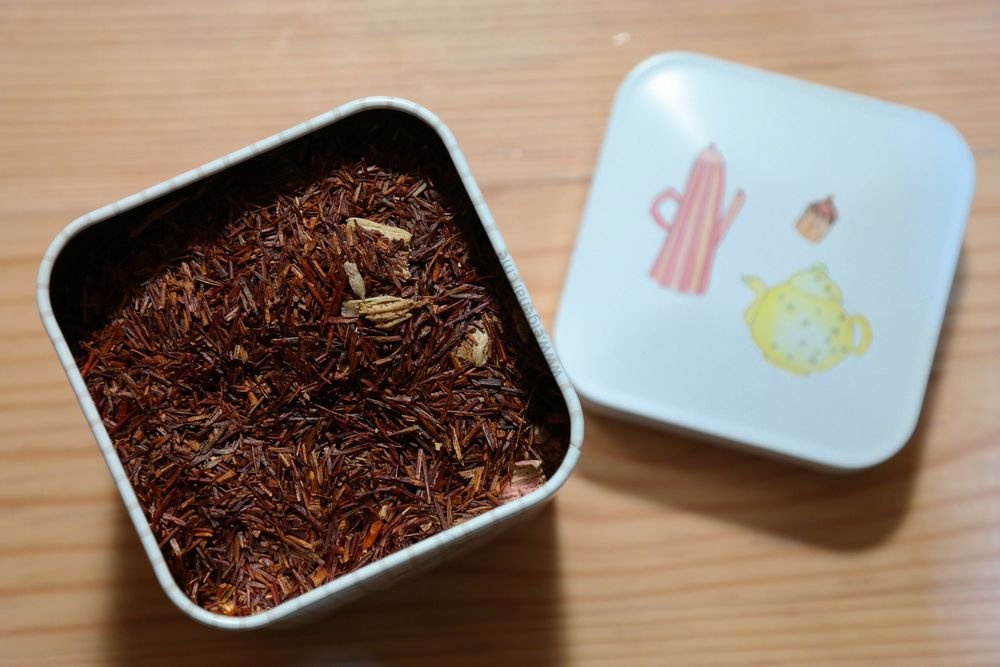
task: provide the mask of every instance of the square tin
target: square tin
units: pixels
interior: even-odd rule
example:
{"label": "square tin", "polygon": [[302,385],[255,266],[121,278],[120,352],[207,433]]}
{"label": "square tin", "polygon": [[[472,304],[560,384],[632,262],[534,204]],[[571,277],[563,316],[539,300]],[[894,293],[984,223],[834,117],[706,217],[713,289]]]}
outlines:
{"label": "square tin", "polygon": [[[368,591],[378,589],[421,568],[428,567],[491,536],[544,504],[566,480],[578,460],[583,434],[583,420],[577,396],[568,381],[505,244],[452,133],[437,116],[415,103],[391,97],[370,97],[350,102],[270,137],[90,213],[72,222],[52,241],[40,265],[37,286],[37,299],[41,318],[102,453],[156,575],[169,598],[189,616],[207,625],[228,629],[253,629],[324,611],[347,602]],[[412,117],[432,130],[444,146],[471,202],[539,349],[561,391],[569,419],[569,443],[566,454],[554,475],[535,491],[349,573],[343,575],[311,591],[280,603],[272,609],[250,616],[226,616],[207,611],[191,601],[174,581],[105,427],[89,393],[54,311],[50,289],[60,277],[52,272],[67,246],[83,231],[97,225],[111,224],[139,206],[155,206],[158,200],[294,141],[309,141],[314,134],[349,118],[361,118],[374,112],[390,112]]]}

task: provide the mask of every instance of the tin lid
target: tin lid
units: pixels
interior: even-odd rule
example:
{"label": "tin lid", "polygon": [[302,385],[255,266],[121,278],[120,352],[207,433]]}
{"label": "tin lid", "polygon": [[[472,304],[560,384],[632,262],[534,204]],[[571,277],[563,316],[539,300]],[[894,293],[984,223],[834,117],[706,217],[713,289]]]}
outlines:
{"label": "tin lid", "polygon": [[871,466],[895,454],[911,436],[918,418],[956,266],[974,186],[974,162],[967,144],[953,127],[932,114],[702,56],[670,52],[644,61],[626,78],[617,94],[555,325],[557,346],[571,380],[589,404],[627,417],[681,429],[834,468],[849,470]]}

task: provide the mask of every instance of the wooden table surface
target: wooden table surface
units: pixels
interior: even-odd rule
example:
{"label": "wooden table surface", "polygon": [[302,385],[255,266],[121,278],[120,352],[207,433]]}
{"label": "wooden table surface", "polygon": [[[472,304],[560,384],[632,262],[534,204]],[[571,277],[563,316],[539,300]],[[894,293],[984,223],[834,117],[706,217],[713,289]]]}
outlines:
{"label": "wooden table surface", "polygon": [[[913,2],[909,0],[710,3],[703,0],[350,2],[118,2],[62,0],[0,4],[0,487],[0,664],[299,665],[642,665],[948,665],[1000,665],[1000,220],[1000,5],[995,2]],[[170,605],[155,580],[36,314],[33,285],[40,256],[57,231],[79,215],[361,95],[392,94],[419,100],[442,116],[458,137],[547,324],[552,322],[613,93],[628,69],[651,53],[677,49],[699,51],[927,109],[954,122],[974,149],[979,181],[961,263],[921,424],[913,442],[891,462],[861,475],[829,476],[588,415],[582,463],[550,509],[492,545],[298,630],[239,636],[197,626]]]}

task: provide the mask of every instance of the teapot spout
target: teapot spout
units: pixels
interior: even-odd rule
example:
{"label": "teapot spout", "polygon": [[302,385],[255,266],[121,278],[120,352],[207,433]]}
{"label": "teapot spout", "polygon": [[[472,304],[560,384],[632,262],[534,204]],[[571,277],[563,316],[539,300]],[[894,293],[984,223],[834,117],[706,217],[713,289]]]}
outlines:
{"label": "teapot spout", "polygon": [[745,321],[752,326],[756,318],[757,311],[760,305],[768,291],[766,284],[763,280],[755,276],[743,276],[743,282],[753,289],[756,297],[754,301],[748,308],[745,313]]}

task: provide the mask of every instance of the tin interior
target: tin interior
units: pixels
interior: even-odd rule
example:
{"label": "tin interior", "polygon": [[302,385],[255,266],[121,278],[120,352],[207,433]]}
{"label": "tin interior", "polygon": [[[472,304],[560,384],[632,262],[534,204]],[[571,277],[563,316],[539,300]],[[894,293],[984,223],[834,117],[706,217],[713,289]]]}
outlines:
{"label": "tin interior", "polygon": [[[130,289],[155,276],[164,266],[181,260],[190,241],[219,233],[232,212],[224,209],[219,193],[238,193],[250,206],[274,189],[275,179],[289,174],[308,179],[323,176],[303,156],[318,149],[346,162],[356,159],[372,146],[379,147],[377,159],[385,166],[430,175],[439,191],[445,196],[477,263],[495,277],[495,294],[502,300],[510,320],[508,330],[532,331],[509,281],[511,268],[503,266],[480,215],[482,207],[471,200],[468,183],[455,163],[453,150],[444,144],[439,130],[413,114],[393,108],[377,108],[359,112],[274,147],[247,160],[174,189],[80,230],[68,240],[53,261],[48,290],[54,320],[74,359],[79,359],[80,341],[109,322]],[[557,434],[560,449],[544,453],[546,477],[566,479],[565,459],[571,451],[575,462],[576,450],[570,446],[571,432],[579,426],[578,406],[566,406],[566,384],[551,377],[555,401],[549,407],[565,414],[565,431]],[[403,132],[418,139],[424,149],[417,164],[392,150],[393,140]],[[104,286],[90,279],[110,267],[126,268],[128,279]],[[538,359],[546,357],[536,337],[528,335],[523,342]],[[93,425],[100,442],[107,438],[103,428]],[[484,515],[509,514],[503,506]],[[271,613],[300,599],[293,598],[272,609]],[[299,597],[303,598],[337,583],[333,582]],[[442,537],[457,529],[451,528],[434,537]],[[554,491],[554,486],[543,493],[546,497]]]}

